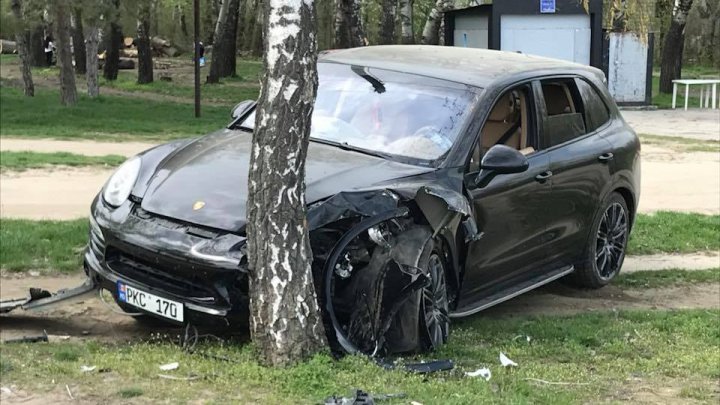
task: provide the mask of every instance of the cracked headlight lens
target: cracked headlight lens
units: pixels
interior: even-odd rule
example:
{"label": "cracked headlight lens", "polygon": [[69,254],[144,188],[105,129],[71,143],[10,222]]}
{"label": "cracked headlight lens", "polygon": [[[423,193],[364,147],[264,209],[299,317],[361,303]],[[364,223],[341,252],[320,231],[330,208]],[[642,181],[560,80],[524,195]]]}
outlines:
{"label": "cracked headlight lens", "polygon": [[128,198],[133,187],[138,177],[141,166],[141,159],[138,157],[133,157],[123,163],[110,178],[106,184],[103,193],[103,198],[106,203],[114,207],[118,207]]}

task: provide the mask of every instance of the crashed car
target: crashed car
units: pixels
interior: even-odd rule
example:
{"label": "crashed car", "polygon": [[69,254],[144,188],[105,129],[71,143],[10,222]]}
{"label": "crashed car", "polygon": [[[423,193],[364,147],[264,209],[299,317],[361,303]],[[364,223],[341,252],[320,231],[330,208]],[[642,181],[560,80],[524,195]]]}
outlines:
{"label": "crashed car", "polygon": [[[609,283],[621,269],[638,202],[640,179],[639,140],[624,121],[606,88],[602,72],[592,67],[515,53],[447,47],[409,46],[377,46],[327,52],[318,59],[319,85],[313,116],[306,170],[308,223],[314,260],[313,269],[329,340],[335,350],[376,355],[435,349],[447,342],[452,318],[468,316],[562,277],[582,287],[597,288]],[[92,203],[89,243],[84,259],[85,271],[94,285],[110,291],[122,309],[175,323],[245,325],[248,317],[248,273],[244,250],[248,171],[256,104],[247,100],[234,108],[232,122],[224,129],[200,138],[176,141],[153,148],[126,161],[115,172]]]}

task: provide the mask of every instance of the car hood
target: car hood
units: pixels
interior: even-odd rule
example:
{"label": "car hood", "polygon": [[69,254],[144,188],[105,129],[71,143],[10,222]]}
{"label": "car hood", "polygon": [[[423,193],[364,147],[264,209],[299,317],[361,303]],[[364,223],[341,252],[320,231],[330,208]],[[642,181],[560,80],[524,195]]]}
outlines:
{"label": "car hood", "polygon": [[[149,180],[142,199],[141,207],[151,213],[217,229],[235,232],[243,231],[246,219],[247,186],[252,136],[246,132],[226,129],[206,136],[179,148],[160,163]],[[329,197],[339,192],[371,188],[387,181],[432,171],[432,168],[403,164],[364,154],[310,141],[306,163],[306,200],[310,203]]]}

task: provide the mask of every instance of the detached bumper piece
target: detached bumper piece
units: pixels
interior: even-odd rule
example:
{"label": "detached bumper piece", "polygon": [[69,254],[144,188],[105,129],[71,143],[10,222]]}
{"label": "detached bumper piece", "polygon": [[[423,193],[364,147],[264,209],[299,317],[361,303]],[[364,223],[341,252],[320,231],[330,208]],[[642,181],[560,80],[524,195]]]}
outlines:
{"label": "detached bumper piece", "polygon": [[34,288],[30,288],[28,297],[24,298],[12,299],[0,301],[0,313],[6,313],[18,308],[25,310],[41,310],[50,306],[76,299],[82,299],[93,295],[97,289],[97,285],[92,279],[87,278],[84,283],[76,287],[60,290],[54,294],[42,289]]}

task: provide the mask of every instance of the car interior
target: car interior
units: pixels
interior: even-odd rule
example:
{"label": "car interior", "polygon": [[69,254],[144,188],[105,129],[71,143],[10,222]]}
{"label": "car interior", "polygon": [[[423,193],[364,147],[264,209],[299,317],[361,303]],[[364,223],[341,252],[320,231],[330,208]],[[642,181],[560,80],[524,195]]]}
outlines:
{"label": "car interior", "polygon": [[[551,81],[542,83],[543,98],[545,103],[547,116],[545,120],[544,133],[547,140],[546,147],[557,145],[574,138],[585,133],[585,126],[582,108],[582,104],[573,100],[579,100],[579,96],[573,97],[570,86],[563,81]],[[571,89],[576,91],[574,84]]]}

